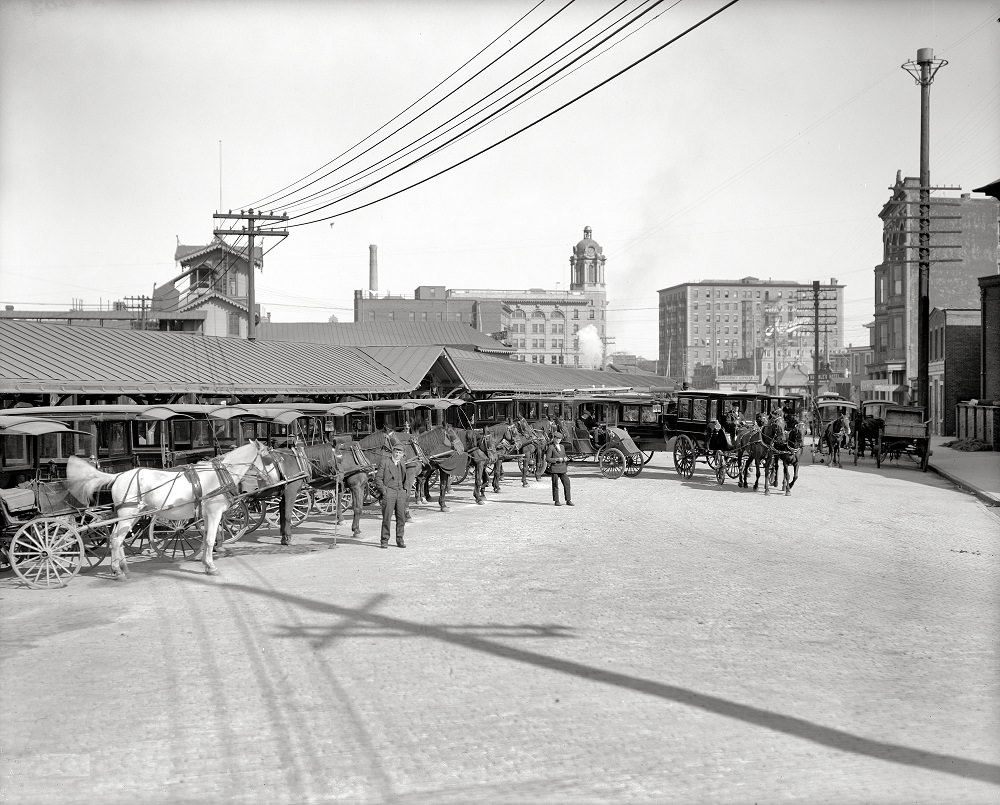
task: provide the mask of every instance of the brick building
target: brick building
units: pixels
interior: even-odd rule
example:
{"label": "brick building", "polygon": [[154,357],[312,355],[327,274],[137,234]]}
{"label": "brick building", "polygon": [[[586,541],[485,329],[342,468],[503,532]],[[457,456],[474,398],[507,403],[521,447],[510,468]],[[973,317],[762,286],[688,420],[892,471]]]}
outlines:
{"label": "brick building", "polygon": [[569,290],[525,289],[449,289],[444,286],[424,285],[417,287],[413,295],[378,295],[377,247],[370,246],[369,289],[354,291],[354,323],[397,322],[462,322],[512,347],[516,360],[542,364],[568,365],[583,368],[601,368],[607,352],[605,258],[602,247],[592,237],[590,226],[584,228],[584,237],[574,246],[570,256],[571,278]]}
{"label": "brick building", "polygon": [[[873,356],[869,377],[880,392],[878,396],[901,403],[909,402],[918,377],[918,289],[919,179],[912,177],[902,178],[898,171],[891,196],[879,214],[883,222],[883,260],[875,269],[875,314],[871,332]],[[997,273],[998,255],[998,202],[994,199],[973,199],[969,193],[956,198],[931,197],[929,302],[931,309],[972,309],[979,305],[978,277]]]}
{"label": "brick building", "polygon": [[930,391],[930,409],[927,415],[931,421],[932,433],[939,435],[955,435],[955,407],[957,403],[978,397],[979,391],[980,346],[981,337],[980,309],[935,309],[930,313],[929,326],[928,376]]}
{"label": "brick building", "polygon": [[[811,372],[815,342],[811,312],[812,284],[745,277],[738,280],[711,280],[677,285],[659,290],[659,363],[667,377],[693,382],[696,387],[711,387],[719,376],[756,377],[761,384],[768,380],[773,386],[776,375],[787,366],[801,365]],[[843,344],[843,286],[833,279],[820,287],[826,326],[821,325],[820,338],[821,364]]]}

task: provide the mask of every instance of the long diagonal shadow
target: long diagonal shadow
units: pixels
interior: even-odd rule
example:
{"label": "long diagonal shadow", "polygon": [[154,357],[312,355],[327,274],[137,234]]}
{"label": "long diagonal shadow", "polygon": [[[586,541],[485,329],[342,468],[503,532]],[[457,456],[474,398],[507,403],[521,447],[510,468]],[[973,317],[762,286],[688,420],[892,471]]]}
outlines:
{"label": "long diagonal shadow", "polygon": [[[502,658],[653,696],[792,736],[834,749],[880,760],[1000,785],[1000,765],[875,740],[794,717],[668,684],[632,676],[501,644],[481,637],[453,632],[448,629],[370,612],[372,603],[361,609],[342,606],[277,591],[271,591],[228,582],[223,585],[237,591],[279,599],[322,614],[329,614],[383,628],[429,637]],[[197,580],[189,576],[177,576],[188,581]]]}

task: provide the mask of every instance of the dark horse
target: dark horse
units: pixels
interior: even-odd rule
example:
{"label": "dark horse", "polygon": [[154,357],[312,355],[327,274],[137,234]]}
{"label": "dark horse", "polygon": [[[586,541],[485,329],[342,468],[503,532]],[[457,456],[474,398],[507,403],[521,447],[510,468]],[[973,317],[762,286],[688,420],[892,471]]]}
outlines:
{"label": "dark horse", "polygon": [[279,513],[279,525],[282,545],[291,545],[292,527],[298,523],[294,521],[296,500],[307,485],[322,489],[335,488],[337,481],[337,459],[333,446],[327,443],[306,446],[298,445],[288,448],[273,449],[270,453],[284,482],[280,490]]}
{"label": "dark horse", "polygon": [[863,416],[860,412],[856,412],[851,421],[855,444],[854,453],[854,463],[857,464],[858,458],[864,458],[866,444],[869,450],[869,454],[874,457],[879,434],[884,428],[885,422],[880,418]]}
{"label": "dark horse", "polygon": [[767,463],[770,452],[770,448],[764,442],[762,433],[765,422],[762,415],[758,415],[756,424],[744,424],[738,428],[735,446],[737,453],[737,464],[739,468],[738,487],[743,488],[748,488],[748,473],[751,462],[755,465],[756,473],[754,491],[758,490],[761,473],[761,466],[765,471],[765,494],[769,494],[767,479]]}
{"label": "dark horse", "polygon": [[[368,487],[369,478],[376,468],[364,453],[359,445],[348,437],[344,440],[338,439],[335,448],[335,455],[337,462],[337,473],[340,480],[340,489],[345,499],[349,492],[353,517],[352,524],[352,534],[355,538],[361,535],[361,517]],[[344,499],[337,501],[338,511],[338,524],[340,521],[340,512],[344,507]]]}
{"label": "dark horse", "polygon": [[[773,486],[777,487],[777,467],[779,460],[783,468],[783,479],[782,488],[786,496],[791,495],[791,490],[798,478],[799,468],[799,456],[804,444],[805,424],[797,423],[793,418],[790,429],[783,431],[783,437],[776,439],[773,444],[773,450],[770,469],[768,475]],[[789,481],[789,467],[793,468],[793,477]]]}
{"label": "dark horse", "polygon": [[826,426],[823,436],[823,442],[828,449],[830,457],[830,466],[842,467],[840,456],[841,447],[846,447],[849,442],[851,432],[849,419],[847,414],[842,414]]}
{"label": "dark horse", "polygon": [[466,448],[467,442],[466,430],[457,429],[450,425],[433,427],[417,435],[419,447],[427,459],[427,467],[418,479],[419,494],[429,502],[431,500],[430,489],[436,473],[439,487],[438,494],[438,503],[441,511],[448,511],[445,496],[449,490],[451,477],[456,476],[461,480],[468,471],[470,457]]}

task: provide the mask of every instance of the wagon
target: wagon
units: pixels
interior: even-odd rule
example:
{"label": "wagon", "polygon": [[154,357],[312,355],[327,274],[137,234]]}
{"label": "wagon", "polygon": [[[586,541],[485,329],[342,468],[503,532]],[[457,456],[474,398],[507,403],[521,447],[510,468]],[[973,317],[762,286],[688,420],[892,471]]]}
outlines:
{"label": "wagon", "polygon": [[812,430],[811,463],[824,463],[829,454],[829,447],[825,444],[824,436],[828,429],[835,421],[845,414],[851,421],[858,410],[858,405],[852,401],[841,398],[828,397],[814,401],[812,411]]}
{"label": "wagon", "polygon": [[917,461],[922,471],[927,470],[931,453],[929,425],[924,408],[913,406],[890,406],[885,409],[885,424],[878,437],[875,454],[877,466],[881,467],[882,461],[888,456],[898,457],[905,454]]}

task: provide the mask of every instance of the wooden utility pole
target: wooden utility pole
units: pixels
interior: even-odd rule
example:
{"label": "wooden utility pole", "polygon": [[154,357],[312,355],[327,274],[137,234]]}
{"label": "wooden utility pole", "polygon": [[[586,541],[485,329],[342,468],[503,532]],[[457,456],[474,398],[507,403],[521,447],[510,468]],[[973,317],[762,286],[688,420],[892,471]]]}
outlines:
{"label": "wooden utility pole", "polygon": [[252,208],[245,211],[213,214],[213,219],[236,220],[247,219],[247,226],[240,229],[216,229],[212,231],[215,236],[226,235],[246,236],[248,240],[247,252],[248,272],[248,340],[253,342],[256,338],[256,317],[254,259],[254,246],[255,236],[272,236],[287,237],[288,230],[262,229],[255,227],[255,223],[259,221],[288,221],[288,214],[276,215],[269,213],[255,212]]}

